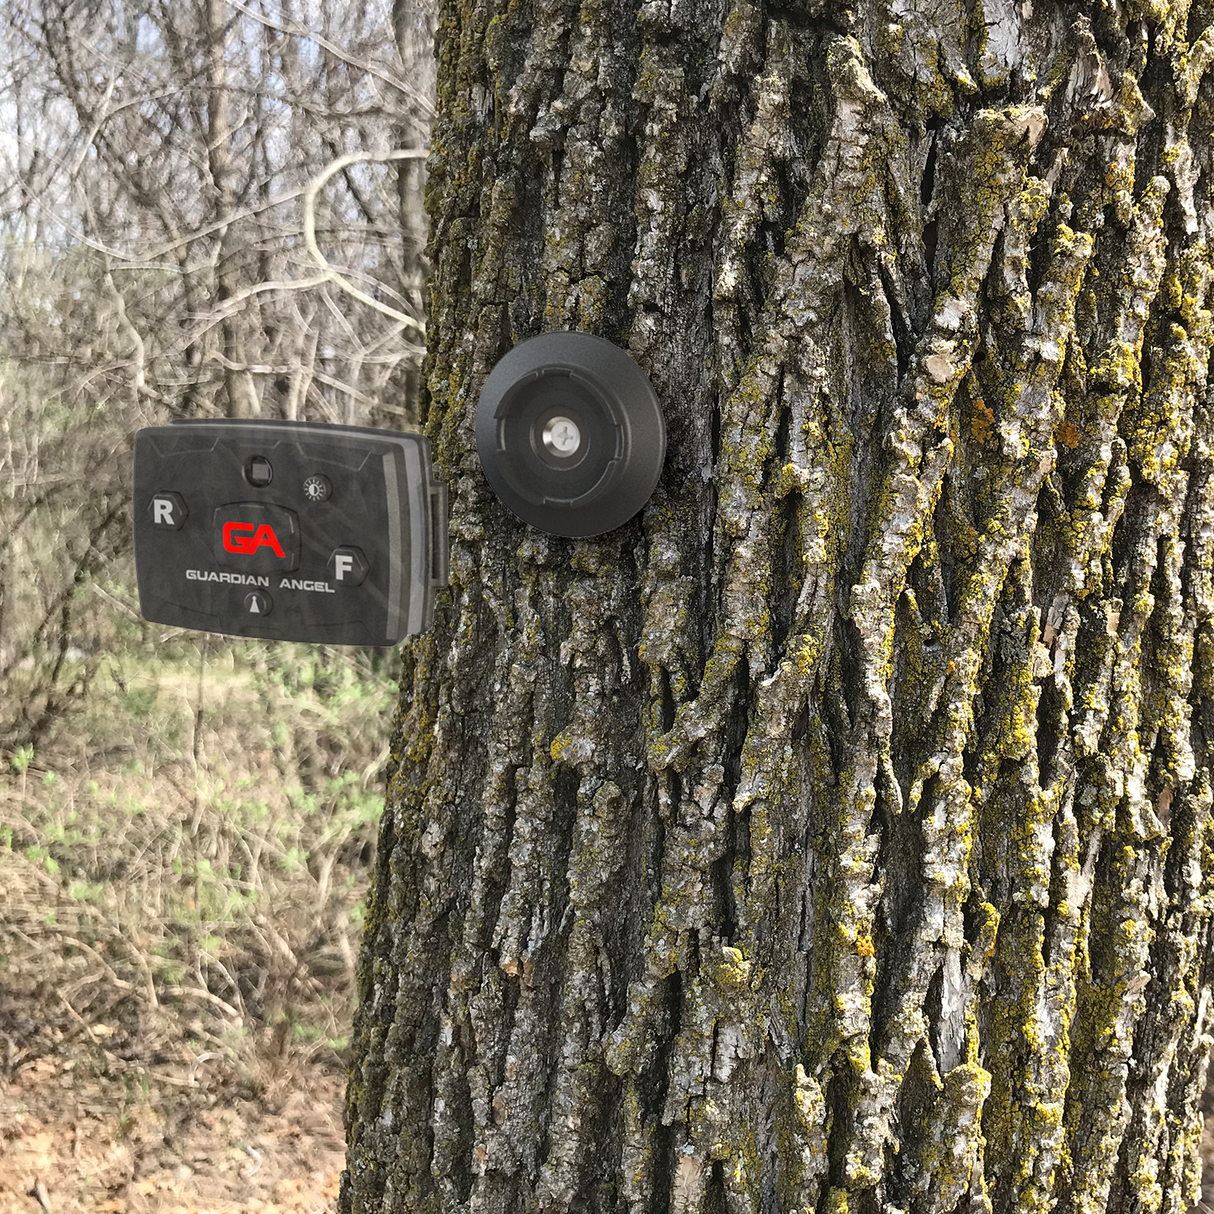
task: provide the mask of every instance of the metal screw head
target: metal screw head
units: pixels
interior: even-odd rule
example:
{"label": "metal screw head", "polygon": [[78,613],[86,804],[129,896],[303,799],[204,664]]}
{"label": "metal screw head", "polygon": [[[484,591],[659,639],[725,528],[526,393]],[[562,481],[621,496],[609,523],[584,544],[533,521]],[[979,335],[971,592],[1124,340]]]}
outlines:
{"label": "metal screw head", "polygon": [[577,424],[570,417],[559,415],[553,417],[545,424],[542,434],[542,440],[547,450],[552,454],[559,457],[566,457],[576,453],[581,443],[581,433]]}

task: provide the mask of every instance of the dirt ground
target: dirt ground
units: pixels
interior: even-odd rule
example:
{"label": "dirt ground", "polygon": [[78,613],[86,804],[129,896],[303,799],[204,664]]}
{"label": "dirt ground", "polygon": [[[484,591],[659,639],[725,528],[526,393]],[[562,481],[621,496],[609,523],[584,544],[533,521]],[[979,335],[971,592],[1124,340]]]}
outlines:
{"label": "dirt ground", "polygon": [[[0,987],[0,1214],[325,1214],[334,1210],[344,1158],[341,1113],[346,1075],[332,1056],[293,1054],[280,1033],[269,1032],[239,1052],[194,1051],[184,1044],[192,1026],[175,1010],[162,1008],[153,1014],[132,998],[86,1000],[77,992],[31,978],[13,983],[11,970]],[[1203,1198],[1192,1214],[1214,1214],[1214,1081],[1207,1089]],[[104,1005],[109,1014],[102,1020],[73,1010],[83,1003],[87,1012]]]}
{"label": "dirt ground", "polygon": [[240,1054],[185,1048],[186,1027],[171,1008],[150,1016],[132,1000],[117,1000],[106,1020],[90,1020],[65,1010],[67,1002],[35,984],[14,990],[7,976],[0,993],[0,1214],[237,1214],[320,1214],[334,1209],[344,1159],[341,1114],[345,1077],[333,1060],[292,1056],[272,1034]]}

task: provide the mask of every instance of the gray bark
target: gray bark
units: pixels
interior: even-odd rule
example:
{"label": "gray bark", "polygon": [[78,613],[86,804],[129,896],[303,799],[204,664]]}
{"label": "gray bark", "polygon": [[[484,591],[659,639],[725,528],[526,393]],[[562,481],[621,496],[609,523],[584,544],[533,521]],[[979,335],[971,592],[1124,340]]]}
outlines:
{"label": "gray bark", "polygon": [[[1210,1046],[1210,693],[1214,683],[1214,425],[1209,394],[1214,6],[1125,0],[1084,17],[1075,6],[998,0],[756,6],[746,1],[538,4],[444,4],[428,198],[433,272],[423,417],[452,490],[451,589],[431,632],[406,647],[394,761],[360,972],[342,1211],[686,1211],[1176,1213],[1196,1199],[1200,1098]],[[497,503],[479,471],[472,433],[477,393],[490,367],[516,341],[556,327],[590,330],[624,345],[649,374],[666,411],[670,441],[662,483],[642,515],[610,535],[576,543],[525,529]]]}

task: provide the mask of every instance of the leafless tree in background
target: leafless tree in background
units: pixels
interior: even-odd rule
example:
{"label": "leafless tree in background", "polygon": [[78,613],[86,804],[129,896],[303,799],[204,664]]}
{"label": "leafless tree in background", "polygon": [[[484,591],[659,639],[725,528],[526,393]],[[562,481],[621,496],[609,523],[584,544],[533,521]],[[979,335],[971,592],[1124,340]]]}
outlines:
{"label": "leafless tree in background", "polygon": [[[423,0],[332,5],[314,0],[156,0],[131,6],[100,0],[37,0],[6,11],[0,97],[0,147],[11,167],[0,189],[0,360],[0,480],[0,678],[35,653],[42,665],[34,710],[25,705],[20,728],[38,733],[62,703],[62,653],[88,639],[79,592],[125,548],[128,438],[137,426],[180,416],[268,416],[400,426],[414,416],[422,338],[425,219],[420,208],[421,167],[432,109],[432,15]],[[28,524],[58,509],[62,544],[27,541]]]}

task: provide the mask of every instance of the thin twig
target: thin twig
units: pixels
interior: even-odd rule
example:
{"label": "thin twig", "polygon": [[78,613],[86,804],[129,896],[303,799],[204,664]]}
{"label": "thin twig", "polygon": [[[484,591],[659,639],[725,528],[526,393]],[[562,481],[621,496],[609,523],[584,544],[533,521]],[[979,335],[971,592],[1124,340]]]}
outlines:
{"label": "thin twig", "polygon": [[49,1195],[45,1185],[41,1178],[36,1178],[28,1191],[28,1195],[33,1197],[47,1214],[53,1214],[53,1209],[51,1205]]}
{"label": "thin twig", "polygon": [[92,1028],[88,1023],[75,1009],[61,990],[57,994],[60,1001],[69,1013],[80,1025],[93,1044],[103,1048]]}
{"label": "thin twig", "polygon": [[197,1057],[191,1067],[188,1076],[188,1080],[189,1086],[195,1086],[195,1073],[200,1065],[205,1062],[223,1057],[221,1054],[214,1052],[204,1052]]}
{"label": "thin twig", "polygon": [[164,994],[179,997],[193,997],[209,1003],[234,1019],[241,1019],[240,1012],[235,1008],[219,997],[210,992],[190,987],[173,987],[165,988]]}
{"label": "thin twig", "polygon": [[366,162],[380,163],[399,160],[425,159],[428,153],[423,149],[398,149],[382,154],[366,152],[350,153],[337,158],[312,179],[304,193],[303,206],[303,219],[305,247],[316,263],[325,271],[332,281],[352,297],[412,328],[424,338],[427,331],[424,323],[377,300],[363,292],[331,266],[318,247],[315,235],[315,201],[320,188],[334,175],[355,163]]}
{"label": "thin twig", "polygon": [[229,0],[233,7],[267,27],[281,33],[303,38],[313,42],[339,59],[366,72],[404,94],[429,116],[434,116],[434,105],[424,94],[409,84],[393,78],[366,61],[354,58],[348,52],[311,30],[277,21],[258,13],[236,0]]}

